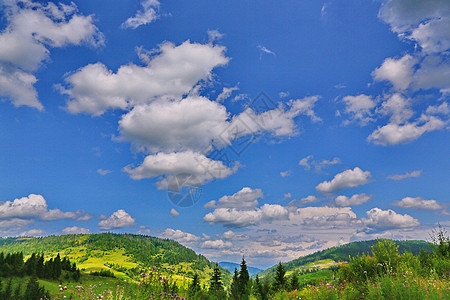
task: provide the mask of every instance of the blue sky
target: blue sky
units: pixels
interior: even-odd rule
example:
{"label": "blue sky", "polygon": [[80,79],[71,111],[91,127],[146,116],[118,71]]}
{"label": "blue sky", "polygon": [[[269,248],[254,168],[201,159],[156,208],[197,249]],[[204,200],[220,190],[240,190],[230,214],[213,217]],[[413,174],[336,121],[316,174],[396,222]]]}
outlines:
{"label": "blue sky", "polygon": [[[365,1],[259,1],[257,6],[253,1],[76,1],[46,2],[5,0],[1,2],[0,41],[0,232],[2,236],[100,232],[107,231],[149,234],[174,239],[216,261],[239,261],[243,254],[252,265],[264,267],[321,249],[352,241],[382,237],[402,239],[426,239],[434,225],[449,226],[449,178],[450,6],[447,1],[420,2],[409,0]],[[188,205],[176,205],[178,195],[194,201]],[[186,185],[179,191],[173,188],[176,181]],[[202,191],[191,198],[192,191]]]}

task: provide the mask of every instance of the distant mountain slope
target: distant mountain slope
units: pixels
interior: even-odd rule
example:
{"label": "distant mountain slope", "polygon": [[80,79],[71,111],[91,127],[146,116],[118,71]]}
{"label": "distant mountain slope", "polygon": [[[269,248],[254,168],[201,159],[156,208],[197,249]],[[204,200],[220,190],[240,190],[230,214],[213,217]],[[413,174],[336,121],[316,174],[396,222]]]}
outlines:
{"label": "distant mountain slope", "polygon": [[[116,276],[124,278],[134,278],[139,275],[142,270],[155,266],[165,274],[171,274],[177,279],[192,278],[197,272],[202,281],[206,282],[211,275],[215,264],[203,256],[197,254],[192,250],[183,246],[176,241],[141,235],[104,233],[98,234],[87,234],[52,236],[38,238],[18,237],[0,239],[0,252],[10,253],[15,252],[23,252],[25,256],[29,255],[34,252],[43,253],[47,258],[52,257],[59,253],[63,256],[67,256],[86,272],[105,269],[113,271]],[[221,269],[225,283],[230,283],[231,275],[226,269]]]}
{"label": "distant mountain slope", "polygon": [[[219,262],[218,265],[232,273],[233,275],[235,268],[237,268],[239,272],[240,268],[240,264],[235,263],[231,262]],[[264,270],[255,267],[247,266],[249,274],[252,275],[262,271]]]}
{"label": "distant mountain slope", "polygon": [[[348,261],[349,257],[353,257],[367,253],[371,254],[371,247],[377,243],[377,240],[371,240],[369,241],[362,241],[349,243],[341,246],[326,249],[299,258],[283,264],[288,274],[289,274],[295,270],[299,270],[313,268],[322,268],[333,267],[340,261]],[[431,250],[429,244],[424,241],[410,240],[408,241],[394,241],[399,247],[399,252],[403,253],[406,251],[410,251],[414,254],[419,254],[420,249]],[[272,278],[275,273],[276,265],[270,268],[261,272],[257,273],[260,278]]]}

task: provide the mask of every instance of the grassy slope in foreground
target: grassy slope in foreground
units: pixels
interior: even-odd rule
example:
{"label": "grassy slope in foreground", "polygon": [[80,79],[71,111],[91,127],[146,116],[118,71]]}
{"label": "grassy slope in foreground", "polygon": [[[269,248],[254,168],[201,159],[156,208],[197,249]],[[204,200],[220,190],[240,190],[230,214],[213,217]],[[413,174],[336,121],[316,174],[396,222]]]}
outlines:
{"label": "grassy slope in foreground", "polygon": [[[367,253],[371,254],[371,247],[377,243],[377,240],[371,240],[369,241],[362,241],[349,243],[341,246],[325,249],[299,258],[283,264],[284,267],[287,272],[286,275],[290,275],[294,270],[302,270],[310,268],[326,269],[337,265],[339,261],[348,261],[350,255],[352,257]],[[402,253],[406,251],[410,251],[414,254],[419,254],[420,249],[431,250],[431,249],[428,243],[424,241],[408,240],[410,241],[394,241],[399,247],[399,252]],[[257,273],[260,278],[268,278],[272,279],[275,273],[276,265],[270,268],[261,272]]]}
{"label": "grassy slope in foreground", "polygon": [[[102,233],[98,234],[87,234],[52,236],[38,238],[18,237],[0,239],[0,252],[10,253],[15,252],[23,252],[26,257],[34,252],[44,254],[46,259],[53,257],[59,252],[62,257],[67,256],[84,272],[103,270],[111,270],[119,278],[127,279],[132,278],[143,270],[155,266],[165,274],[173,274],[173,278],[179,281],[193,277],[195,273],[198,273],[202,281],[206,282],[212,274],[214,264],[204,257],[172,240],[141,235],[125,234]],[[223,281],[227,284],[231,281],[231,274],[222,268]]]}

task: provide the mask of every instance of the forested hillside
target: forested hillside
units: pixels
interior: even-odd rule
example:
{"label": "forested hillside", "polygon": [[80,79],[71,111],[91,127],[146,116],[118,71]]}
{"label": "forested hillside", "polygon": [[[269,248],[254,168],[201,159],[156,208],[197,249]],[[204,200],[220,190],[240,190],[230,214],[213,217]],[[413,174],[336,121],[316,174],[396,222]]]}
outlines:
{"label": "forested hillside", "polygon": [[[164,273],[172,276],[176,279],[182,280],[186,278],[193,278],[196,272],[204,282],[211,276],[215,265],[206,258],[183,246],[176,241],[141,235],[125,234],[103,233],[99,234],[87,234],[52,236],[36,238],[18,237],[0,239],[0,252],[10,253],[21,252],[26,256],[36,253],[42,253],[46,258],[53,257],[60,252],[61,258],[66,256],[76,263],[83,272],[96,272],[104,270],[108,270],[120,278],[134,278],[144,271],[155,266]],[[225,283],[229,283],[231,275],[226,269],[220,269]]]}
{"label": "forested hillside", "polygon": [[[362,241],[349,243],[341,246],[325,249],[288,262],[283,264],[285,270],[289,273],[295,270],[309,269],[313,270],[324,267],[331,267],[341,261],[348,261],[350,257],[354,257],[370,253],[371,249],[377,242],[377,240],[371,240],[367,241]],[[427,242],[423,241],[409,240],[411,241],[394,241],[398,247],[400,253],[411,252],[416,255],[423,249],[428,251],[432,249]],[[261,272],[257,273],[260,278],[273,278],[276,272],[276,265],[270,268]]]}

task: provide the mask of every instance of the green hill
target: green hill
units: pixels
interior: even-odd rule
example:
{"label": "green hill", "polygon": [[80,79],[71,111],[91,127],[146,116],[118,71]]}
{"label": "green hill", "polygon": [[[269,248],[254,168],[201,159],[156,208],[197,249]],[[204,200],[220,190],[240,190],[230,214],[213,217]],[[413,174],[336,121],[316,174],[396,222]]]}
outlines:
{"label": "green hill", "polygon": [[[371,253],[371,247],[377,243],[377,240],[369,240],[349,243],[344,245],[323,250],[304,256],[283,264],[284,267],[288,276],[294,271],[298,271],[302,273],[307,273],[308,277],[314,277],[313,273],[320,273],[316,275],[323,276],[327,274],[332,276],[332,272],[328,270],[337,267],[338,263],[342,261],[348,261],[350,257],[361,255],[364,253]],[[399,252],[402,253],[409,251],[416,255],[420,252],[420,248],[428,251],[432,249],[426,241],[410,240],[408,241],[394,241],[399,247]],[[261,272],[257,273],[260,278],[268,278],[272,279],[275,273],[276,265],[270,268]]]}
{"label": "green hill", "polygon": [[[37,238],[25,237],[13,237],[0,239],[0,252],[8,253],[23,252],[26,257],[34,252],[44,254],[46,260],[60,253],[61,257],[67,256],[72,261],[85,273],[106,270],[112,271],[116,277],[126,279],[136,279],[141,272],[155,266],[164,274],[171,275],[176,280],[181,282],[193,278],[194,274],[198,273],[202,282],[209,280],[215,264],[206,258],[183,246],[176,241],[141,235],[127,234],[99,233],[101,234],[86,234],[51,236]],[[228,285],[231,280],[231,274],[226,270],[221,268],[224,283]]]}

